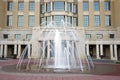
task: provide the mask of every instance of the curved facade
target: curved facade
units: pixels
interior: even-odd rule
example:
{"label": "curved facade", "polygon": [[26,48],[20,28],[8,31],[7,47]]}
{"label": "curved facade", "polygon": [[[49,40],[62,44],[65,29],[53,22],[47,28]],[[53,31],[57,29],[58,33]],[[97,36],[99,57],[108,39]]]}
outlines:
{"label": "curved facade", "polygon": [[120,17],[120,9],[119,11],[120,4],[119,6],[120,2],[119,0],[1,0],[0,3],[0,53],[0,57],[13,57],[17,56],[19,58],[20,55],[23,50],[28,43],[32,36],[32,33],[33,27],[44,27],[51,22],[55,22],[57,27],[59,28],[62,24],[59,22],[62,21],[69,23],[65,26],[69,26],[78,29],[82,29],[84,33],[79,33],[86,37],[85,42],[85,46],[86,54],[90,54],[93,58],[100,59],[120,60],[120,21],[119,23]]}

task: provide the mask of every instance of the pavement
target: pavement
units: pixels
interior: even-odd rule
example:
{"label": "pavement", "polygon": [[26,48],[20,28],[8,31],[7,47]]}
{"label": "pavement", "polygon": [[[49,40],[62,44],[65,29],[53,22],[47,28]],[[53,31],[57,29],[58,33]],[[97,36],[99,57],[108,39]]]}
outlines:
{"label": "pavement", "polygon": [[[0,80],[120,80],[120,64],[113,64],[97,63],[94,64],[98,64],[98,66],[101,65],[103,65],[103,67],[98,67],[98,71],[97,69],[96,73],[92,74],[80,74],[76,73],[78,74],[74,73],[31,73],[19,72],[15,71],[17,72],[6,71],[10,69],[9,67],[5,70],[4,70],[6,66],[13,65],[17,64],[18,60],[14,59],[9,59],[7,60],[0,60]],[[100,74],[97,74],[98,73]]]}

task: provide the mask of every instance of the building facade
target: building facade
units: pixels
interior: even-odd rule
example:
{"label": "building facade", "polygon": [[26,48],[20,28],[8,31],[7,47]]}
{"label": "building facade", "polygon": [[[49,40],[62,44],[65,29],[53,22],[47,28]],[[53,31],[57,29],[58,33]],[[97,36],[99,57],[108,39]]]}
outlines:
{"label": "building facade", "polygon": [[[120,2],[119,0],[1,0],[0,3],[0,57],[5,58],[9,58],[9,57],[13,58],[15,55],[18,59],[19,58],[23,50],[28,43],[32,36],[32,32],[34,27],[39,27],[37,26],[43,27],[50,23],[54,21],[58,27],[61,25],[59,21],[64,20],[64,22],[67,22],[71,24],[67,26],[73,27],[79,30],[79,28],[83,28],[84,32],[85,40],[85,53],[91,55],[92,58],[101,59],[120,60],[120,9],[119,11],[120,5],[119,6]],[[30,50],[30,46],[28,49]]]}

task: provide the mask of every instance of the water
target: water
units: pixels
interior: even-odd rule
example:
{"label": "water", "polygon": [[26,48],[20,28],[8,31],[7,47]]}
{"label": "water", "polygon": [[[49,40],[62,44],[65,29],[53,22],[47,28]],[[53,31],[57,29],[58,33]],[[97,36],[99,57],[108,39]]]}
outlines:
{"label": "water", "polygon": [[[72,28],[69,26],[67,26],[71,24],[64,22],[62,19],[61,23],[61,27],[57,27],[55,24],[55,22],[53,22],[49,24],[45,27],[38,28],[33,29],[32,38],[28,44],[28,45],[32,44],[32,50],[28,51],[28,47],[27,45],[25,49],[22,53],[18,63],[16,67],[17,68],[20,70],[25,70],[25,69],[29,70],[33,71],[31,70],[40,71],[59,72],[63,71],[62,72],[66,71],[73,72],[71,71],[83,72],[89,70],[94,67],[94,65],[90,56],[85,54],[85,46],[84,37],[80,36],[79,37],[78,31],[76,28]],[[25,55],[27,54],[30,54],[28,58],[29,59],[25,59]]]}

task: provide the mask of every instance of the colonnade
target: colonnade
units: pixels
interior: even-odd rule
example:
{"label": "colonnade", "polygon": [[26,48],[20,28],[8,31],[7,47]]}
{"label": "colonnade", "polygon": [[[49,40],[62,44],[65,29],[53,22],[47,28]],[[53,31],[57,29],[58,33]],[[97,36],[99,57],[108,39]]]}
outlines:
{"label": "colonnade", "polygon": [[[8,52],[9,54],[8,49],[9,44],[0,44],[0,57],[3,58],[7,58],[8,56]],[[15,45],[12,44],[14,47],[13,53],[12,54],[17,56],[16,57],[16,58],[20,58],[20,57],[22,53],[22,52],[21,48],[23,44],[13,44]],[[30,45],[31,44],[27,45],[28,50],[26,51],[28,52],[27,56],[29,59],[30,55]],[[11,55],[11,56],[12,56],[13,55]]]}
{"label": "colonnade", "polygon": [[[118,57],[117,52],[117,44],[109,44],[110,50],[110,54],[109,52],[110,56],[110,59],[113,60],[118,60],[118,59],[117,55]],[[96,57],[97,59],[101,59],[101,56],[105,55],[104,54],[103,49],[103,45],[105,44],[95,44],[96,46]],[[90,55],[90,50],[88,49],[90,49],[89,45],[90,47],[90,44],[86,44],[86,51],[87,55]]]}
{"label": "colonnade", "polygon": [[[107,54],[110,54],[110,59],[113,60],[118,60],[118,53],[117,48],[117,44],[108,44],[109,46],[110,53]],[[9,44],[0,44],[0,57],[8,58],[6,57],[8,57],[8,48]],[[96,59],[101,59],[101,56],[104,55],[103,48],[104,44],[96,44],[95,43],[96,49],[95,53],[96,52],[95,56],[96,54]],[[17,59],[18,58],[20,57],[22,52],[21,48],[23,44],[16,44],[12,45],[14,46],[13,54],[16,55]],[[90,47],[91,44],[86,44],[86,54],[89,55],[90,55],[90,49],[89,51]],[[30,58],[31,56],[31,52],[30,54],[31,49],[30,45],[31,46],[30,44],[26,46],[28,47],[28,52],[27,57]],[[48,43],[47,52],[50,53],[50,48],[49,50],[50,44],[49,46],[50,42],[48,40]],[[50,55],[47,55],[47,57],[50,57]]]}

